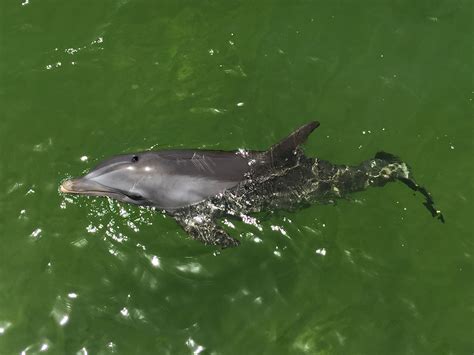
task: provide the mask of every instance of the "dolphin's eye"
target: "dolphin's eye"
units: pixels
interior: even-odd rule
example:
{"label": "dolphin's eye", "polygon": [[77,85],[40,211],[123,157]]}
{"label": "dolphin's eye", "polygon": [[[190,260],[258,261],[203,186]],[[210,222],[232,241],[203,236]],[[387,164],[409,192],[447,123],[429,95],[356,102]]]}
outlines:
{"label": "dolphin's eye", "polygon": [[133,163],[138,162],[139,158],[137,155],[134,155],[131,160]]}

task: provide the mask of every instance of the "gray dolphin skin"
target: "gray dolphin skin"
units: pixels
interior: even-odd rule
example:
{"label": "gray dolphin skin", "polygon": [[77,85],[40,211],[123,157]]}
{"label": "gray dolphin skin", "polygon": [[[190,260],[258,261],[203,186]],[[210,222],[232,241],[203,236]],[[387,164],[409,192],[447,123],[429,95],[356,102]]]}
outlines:
{"label": "gray dolphin skin", "polygon": [[248,220],[248,214],[263,211],[279,209],[292,210],[314,203],[327,203],[346,196],[350,193],[364,190],[372,186],[382,186],[389,182],[400,181],[412,189],[421,193],[425,198],[424,204],[433,216],[444,222],[443,214],[434,207],[434,202],[427,190],[416,183],[407,164],[394,155],[382,152],[356,166],[336,165],[324,160],[305,156],[300,146],[320,123],[313,121],[304,125],[266,151],[243,151],[177,150],[149,151],[115,156],[102,162],[83,177],[67,180],[62,183],[60,191],[64,193],[107,197],[131,204],[155,207],[175,219],[192,238],[207,244],[228,247],[239,245],[239,241],[230,236],[218,223],[219,218],[228,217]]}

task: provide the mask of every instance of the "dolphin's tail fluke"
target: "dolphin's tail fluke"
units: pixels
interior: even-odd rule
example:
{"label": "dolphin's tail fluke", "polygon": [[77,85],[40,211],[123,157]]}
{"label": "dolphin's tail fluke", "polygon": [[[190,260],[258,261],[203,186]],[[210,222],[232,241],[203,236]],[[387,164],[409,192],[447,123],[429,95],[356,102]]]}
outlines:
{"label": "dolphin's tail fluke", "polygon": [[397,174],[396,178],[407,186],[414,191],[418,192],[424,196],[425,200],[422,204],[426,207],[433,217],[438,219],[443,223],[445,223],[444,217],[440,210],[435,207],[435,204],[432,196],[425,187],[418,185],[411,175],[411,170],[406,163],[405,163],[398,157],[389,153],[383,152],[379,152],[375,154],[375,159],[383,160],[391,164],[398,164],[403,165],[403,169],[400,169]]}
{"label": "dolphin's tail fluke", "polygon": [[425,187],[419,185],[411,178],[398,177],[398,180],[402,182],[415,192],[420,192],[424,196],[426,200],[422,203],[428,210],[431,214],[431,215],[439,220],[443,223],[445,223],[444,217],[440,210],[435,208],[434,201],[431,195]]}

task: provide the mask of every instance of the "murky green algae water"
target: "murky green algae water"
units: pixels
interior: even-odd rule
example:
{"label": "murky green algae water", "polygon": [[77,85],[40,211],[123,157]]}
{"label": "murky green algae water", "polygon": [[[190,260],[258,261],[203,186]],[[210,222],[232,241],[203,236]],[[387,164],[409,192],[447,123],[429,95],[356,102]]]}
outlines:
{"label": "murky green algae water", "polygon": [[[468,1],[304,1],[221,2],[163,1],[97,1],[17,0],[0,4],[0,353],[103,354],[471,354],[473,350],[473,149],[472,2]],[[64,197],[57,192],[61,180],[84,173],[102,158],[122,152],[165,147],[236,148],[265,149],[305,121],[320,119],[321,125],[305,146],[308,154],[341,163],[359,163],[381,149],[400,155],[413,167],[416,179],[431,190],[447,221],[443,225],[429,216],[420,199],[399,183],[369,190],[332,205],[315,206],[292,213],[280,211],[258,215],[259,228],[234,221],[229,233],[243,241],[239,248],[223,251],[189,240],[173,221],[155,212],[101,199]]]}

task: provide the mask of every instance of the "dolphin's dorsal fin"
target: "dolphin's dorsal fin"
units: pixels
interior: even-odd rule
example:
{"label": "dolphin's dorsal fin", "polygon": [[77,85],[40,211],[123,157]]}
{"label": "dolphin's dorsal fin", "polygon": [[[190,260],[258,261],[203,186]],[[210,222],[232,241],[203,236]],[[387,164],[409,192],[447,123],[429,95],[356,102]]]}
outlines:
{"label": "dolphin's dorsal fin", "polygon": [[292,160],[291,158],[295,156],[295,150],[304,142],[314,129],[315,129],[319,126],[319,122],[315,121],[312,121],[300,127],[288,136],[282,140],[271,147],[265,154],[272,166],[276,166],[280,165]]}

